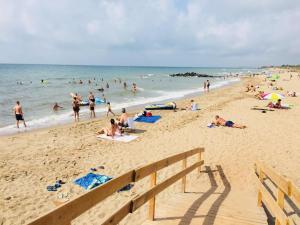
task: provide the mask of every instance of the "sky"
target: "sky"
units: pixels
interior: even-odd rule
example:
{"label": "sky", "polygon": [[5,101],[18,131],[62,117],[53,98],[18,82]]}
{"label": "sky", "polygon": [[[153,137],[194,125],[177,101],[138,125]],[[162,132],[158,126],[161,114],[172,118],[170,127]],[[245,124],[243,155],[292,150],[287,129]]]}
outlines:
{"label": "sky", "polygon": [[134,0],[4,0],[0,0],[0,63],[66,64],[107,65],[174,66],[250,66],[292,64],[300,64],[300,0],[294,0]]}

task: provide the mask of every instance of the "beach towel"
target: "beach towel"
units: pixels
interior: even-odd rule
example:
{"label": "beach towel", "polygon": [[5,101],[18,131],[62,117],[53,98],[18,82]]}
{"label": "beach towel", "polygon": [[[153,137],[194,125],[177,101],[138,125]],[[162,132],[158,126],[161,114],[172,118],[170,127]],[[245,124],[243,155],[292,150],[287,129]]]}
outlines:
{"label": "beach towel", "polygon": [[90,190],[102,184],[103,184],[112,179],[112,177],[109,177],[105,175],[96,174],[92,173],[89,173],[83,177],[80,178],[74,181],[74,183],[82,187],[86,190]]}
{"label": "beach towel", "polygon": [[139,136],[127,135],[115,135],[113,139],[111,136],[107,136],[106,134],[101,134],[103,135],[98,135],[97,138],[105,139],[114,141],[125,142],[129,142],[134,140]]}
{"label": "beach towel", "polygon": [[159,116],[152,116],[148,117],[144,116],[140,116],[135,119],[136,122],[152,123],[154,123],[160,119],[162,117],[158,115]]}

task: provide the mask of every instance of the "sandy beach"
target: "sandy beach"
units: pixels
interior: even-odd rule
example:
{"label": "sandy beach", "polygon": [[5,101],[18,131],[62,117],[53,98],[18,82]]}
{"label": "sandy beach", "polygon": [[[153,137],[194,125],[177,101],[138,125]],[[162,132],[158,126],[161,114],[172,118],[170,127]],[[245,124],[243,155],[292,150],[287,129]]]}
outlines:
{"label": "sandy beach", "polygon": [[[135,123],[137,139],[129,143],[115,142],[107,140],[100,140],[96,138],[95,132],[108,124],[108,119],[104,117],[99,119],[28,132],[0,138],[0,225],[24,224],[56,207],[52,201],[65,201],[72,199],[86,191],[73,183],[74,180],[88,173],[90,168],[98,168],[97,173],[115,177],[129,170],[165,157],[197,147],[205,147],[205,165],[214,167],[221,165],[232,188],[241,190],[248,194],[255,202],[256,194],[253,165],[256,160],[262,161],[293,181],[300,188],[300,153],[299,149],[300,143],[299,133],[300,97],[286,97],[282,102],[293,106],[288,110],[279,109],[263,113],[258,110],[250,110],[254,106],[263,107],[267,105],[268,100],[259,100],[254,97],[254,92],[245,92],[246,84],[259,85],[259,90],[286,94],[287,91],[295,91],[300,94],[300,79],[295,75],[290,79],[291,72],[284,70],[277,70],[281,76],[275,85],[284,89],[280,91],[272,91],[262,76],[251,78],[245,78],[240,82],[227,87],[217,89],[198,97],[193,98],[199,105],[201,110],[195,112],[182,110],[172,111],[153,111],[153,115],[162,115],[161,119],[154,124]],[[98,224],[127,199],[142,191],[149,185],[147,180],[139,183],[129,191],[115,194],[74,221],[74,224]],[[236,129],[225,127],[208,128],[207,126],[213,119],[216,114],[224,118],[246,126],[246,129]],[[138,224],[146,219],[146,210],[145,207],[124,220],[124,224]],[[57,192],[47,192],[46,187],[54,183],[58,178],[66,182]],[[178,183],[170,188],[159,197],[163,200],[172,194],[172,191],[179,191]],[[183,108],[189,105],[191,98],[178,101],[178,108]],[[177,169],[172,167],[168,170],[161,173],[162,178]],[[98,169],[101,165],[105,169]],[[204,177],[203,182],[208,180]]]}

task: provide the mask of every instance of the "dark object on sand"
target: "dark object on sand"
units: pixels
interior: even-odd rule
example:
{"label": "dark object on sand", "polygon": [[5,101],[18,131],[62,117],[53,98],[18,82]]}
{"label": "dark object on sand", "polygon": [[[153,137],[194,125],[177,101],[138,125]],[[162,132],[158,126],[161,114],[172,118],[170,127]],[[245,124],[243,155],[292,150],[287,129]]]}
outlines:
{"label": "dark object on sand", "polygon": [[199,77],[212,78],[216,78],[218,77],[219,78],[224,76],[215,76],[206,74],[202,74],[194,72],[188,72],[184,73],[171,74],[168,76],[175,77]]}

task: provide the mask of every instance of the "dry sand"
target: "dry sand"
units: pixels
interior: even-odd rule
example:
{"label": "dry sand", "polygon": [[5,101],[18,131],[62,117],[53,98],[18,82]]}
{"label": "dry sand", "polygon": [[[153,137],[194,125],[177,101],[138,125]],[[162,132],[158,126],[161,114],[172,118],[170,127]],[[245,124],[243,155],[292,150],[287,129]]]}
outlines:
{"label": "dry sand", "polygon": [[[232,86],[219,89],[199,97],[193,98],[200,106],[201,110],[194,112],[187,111],[167,112],[158,111],[153,113],[162,115],[162,119],[155,124],[149,124],[135,123],[139,138],[129,143],[119,143],[95,138],[95,131],[107,123],[107,119],[81,122],[75,125],[74,124],[51,128],[0,138],[0,224],[24,224],[44,213],[54,208],[53,200],[72,199],[86,191],[73,184],[74,179],[84,175],[93,167],[104,166],[104,170],[99,168],[98,173],[105,174],[111,176],[117,176],[131,169],[195,147],[205,147],[205,165],[214,167],[220,164],[233,189],[238,189],[249,194],[250,198],[256,199],[256,190],[254,184],[253,164],[256,160],[260,160],[275,168],[275,170],[288,177],[300,188],[300,153],[299,149],[300,143],[299,135],[300,131],[300,97],[286,97],[283,102],[293,105],[292,109],[264,113],[249,109],[253,106],[265,106],[268,101],[260,101],[254,98],[254,93],[245,93],[245,84],[260,84],[260,90],[271,91],[262,77],[248,78]],[[143,191],[149,185],[147,180],[142,180],[130,191],[115,194],[77,219],[74,224],[98,224],[114,210],[129,198]],[[207,124],[211,122],[216,114],[240,124],[248,125],[246,129],[236,129],[223,127],[207,128]],[[300,79],[295,76],[290,81],[288,74],[284,73],[276,84],[284,88],[283,94],[288,90],[294,90],[300,93]],[[145,206],[141,210],[125,219],[125,224],[137,224],[146,219]],[[47,192],[46,187],[54,183],[58,178],[66,182],[58,192]],[[179,191],[177,184],[161,195],[161,199],[165,199],[175,191]],[[176,168],[172,168],[160,173],[160,177],[165,177],[173,173]],[[185,107],[191,99],[186,99],[179,102],[179,107]]]}

